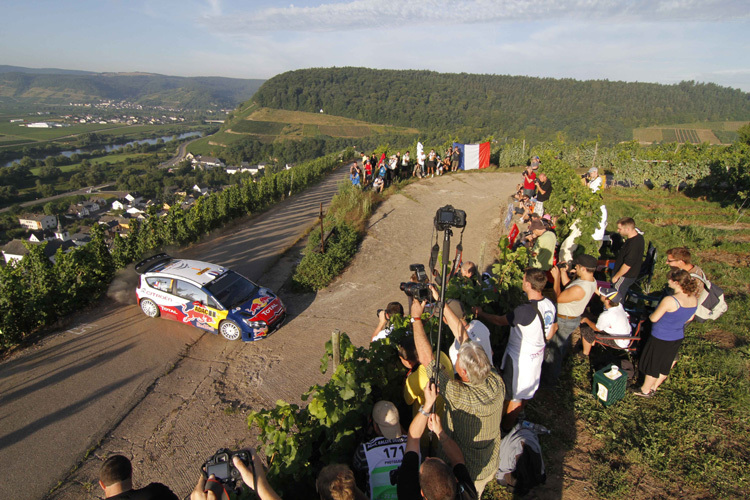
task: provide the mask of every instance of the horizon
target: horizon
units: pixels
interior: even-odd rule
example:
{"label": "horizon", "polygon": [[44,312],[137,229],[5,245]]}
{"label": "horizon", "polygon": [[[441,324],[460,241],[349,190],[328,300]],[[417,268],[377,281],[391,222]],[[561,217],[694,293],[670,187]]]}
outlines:
{"label": "horizon", "polygon": [[270,0],[257,0],[250,7],[237,0],[202,0],[146,2],[76,0],[74,5],[45,1],[3,6],[7,24],[0,37],[6,65],[30,68],[49,68],[108,73],[153,73],[170,76],[216,77],[266,80],[286,71],[311,68],[345,67],[522,76],[542,78],[660,83],[670,85],[686,80],[750,91],[750,10],[743,0],[635,0],[631,2],[604,0],[582,3],[575,0],[417,0],[406,3],[398,0],[303,0],[282,8]]}

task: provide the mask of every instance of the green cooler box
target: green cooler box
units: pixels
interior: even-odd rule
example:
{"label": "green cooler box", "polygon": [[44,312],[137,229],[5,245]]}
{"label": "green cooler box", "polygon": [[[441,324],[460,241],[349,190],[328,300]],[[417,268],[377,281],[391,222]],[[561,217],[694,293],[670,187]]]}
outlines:
{"label": "green cooler box", "polygon": [[592,394],[607,407],[624,398],[628,379],[627,374],[620,371],[616,365],[611,364],[594,373],[592,388]]}

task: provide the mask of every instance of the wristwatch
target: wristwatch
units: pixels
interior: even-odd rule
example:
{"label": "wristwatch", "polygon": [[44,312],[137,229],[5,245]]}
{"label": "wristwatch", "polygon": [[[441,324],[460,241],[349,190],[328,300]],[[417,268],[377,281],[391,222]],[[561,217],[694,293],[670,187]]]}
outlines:
{"label": "wristwatch", "polygon": [[430,414],[431,413],[427,413],[429,412],[424,411],[424,407],[422,406],[420,406],[418,411],[423,415],[429,418]]}

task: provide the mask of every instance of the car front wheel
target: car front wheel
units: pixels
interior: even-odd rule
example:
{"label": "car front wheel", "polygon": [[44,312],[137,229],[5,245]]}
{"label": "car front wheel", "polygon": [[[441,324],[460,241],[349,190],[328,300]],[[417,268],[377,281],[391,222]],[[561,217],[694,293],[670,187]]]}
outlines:
{"label": "car front wheel", "polygon": [[142,299],[140,302],[140,306],[143,312],[148,316],[154,318],[159,316],[160,312],[159,308],[152,300],[148,299]]}
{"label": "car front wheel", "polygon": [[224,320],[220,325],[219,330],[222,336],[228,340],[232,341],[237,340],[241,337],[241,330],[237,324],[230,320]]}

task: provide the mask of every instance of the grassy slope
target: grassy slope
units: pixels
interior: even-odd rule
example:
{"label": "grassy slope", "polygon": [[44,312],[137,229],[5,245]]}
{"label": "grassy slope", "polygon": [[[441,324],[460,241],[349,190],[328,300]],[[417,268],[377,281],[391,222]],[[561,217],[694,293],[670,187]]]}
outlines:
{"label": "grassy slope", "polygon": [[681,142],[680,131],[681,129],[689,134],[693,131],[697,132],[699,142],[708,142],[712,144],[729,143],[737,139],[736,131],[742,126],[748,123],[744,121],[728,121],[726,122],[703,122],[669,125],[671,126],[658,126],[633,129],[633,139],[643,142],[651,142],[674,141]]}

